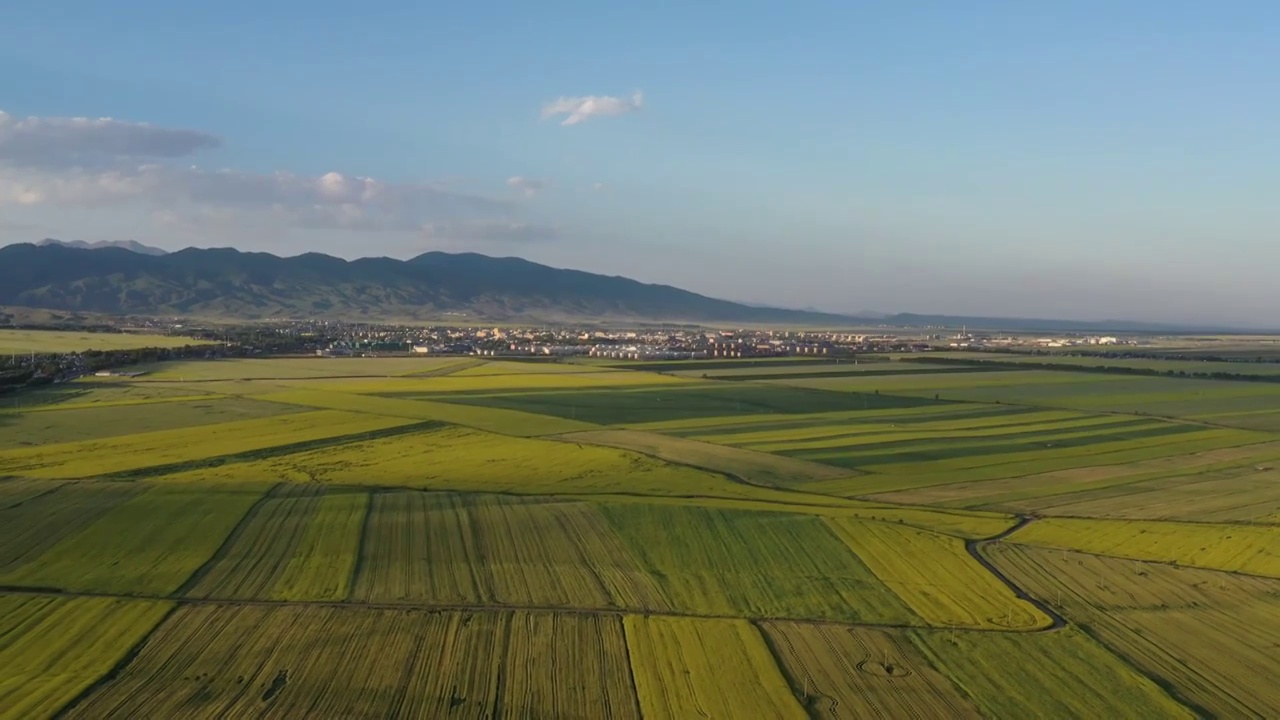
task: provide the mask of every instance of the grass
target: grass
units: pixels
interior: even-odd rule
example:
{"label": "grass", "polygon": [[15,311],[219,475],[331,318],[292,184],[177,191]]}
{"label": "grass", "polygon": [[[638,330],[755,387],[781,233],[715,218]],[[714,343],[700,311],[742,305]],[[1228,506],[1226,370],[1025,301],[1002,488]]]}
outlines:
{"label": "grass", "polygon": [[825,718],[863,717],[905,717],[944,720],[981,717],[976,707],[947,679],[935,670],[901,634],[864,628],[846,628],[786,621],[773,621],[759,624],[795,688],[798,684],[812,717]]}
{"label": "grass", "polygon": [[34,561],[0,574],[0,584],[125,594],[166,595],[176,590],[213,554],[260,494],[250,490],[213,492],[187,487],[155,486],[117,505],[79,532],[62,539]]}
{"label": "grass", "polygon": [[731,620],[701,620],[677,618],[646,618],[631,616],[624,619],[637,695],[645,718],[731,717],[805,718],[806,714],[779,670],[758,630],[747,622]]}
{"label": "grass", "polygon": [[256,504],[230,538],[224,550],[204,568],[198,582],[185,595],[192,597],[292,600],[344,600],[349,593],[368,501],[366,493],[341,492],[327,493],[323,487],[312,485],[280,486]]}
{"label": "grass", "polygon": [[1085,551],[1089,553],[1231,571],[1280,578],[1280,532],[1275,527],[1198,523],[1062,518],[1044,518],[1027,525],[1010,537],[1012,541],[1026,544]]}
{"label": "grass", "polygon": [[314,411],[209,425],[156,431],[112,438],[102,438],[45,445],[39,447],[0,451],[0,474],[38,478],[61,479],[92,477],[207,459],[225,455],[264,450],[277,446],[329,439],[407,424],[407,420],[335,411]]}
{"label": "grass", "polygon": [[131,647],[149,633],[171,608],[170,603],[102,598],[64,598],[0,595],[0,699],[0,718],[19,720],[38,717],[52,717],[125,657]]}
{"label": "grass", "polygon": [[1012,591],[973,559],[959,539],[908,527],[882,523],[828,518],[827,522],[883,583],[897,594],[914,612],[932,626],[1024,630],[1047,627],[1052,621],[1028,602],[1017,599]]}
{"label": "grass", "polygon": [[0,354],[56,354],[82,352],[93,350],[107,351],[146,348],[176,348],[191,345],[210,344],[209,341],[180,336],[125,333],[98,333],[67,331],[0,329]]}
{"label": "grass", "polygon": [[1275,677],[1280,671],[1280,655],[1273,651],[1280,642],[1280,626],[1274,621],[1280,612],[1280,581],[1009,544],[991,548],[993,559],[1001,569],[1037,595],[1053,600],[1070,620],[1087,625],[1091,632],[1149,675],[1164,678],[1182,697],[1216,717],[1274,717],[1280,715],[1280,685],[1255,682],[1258,677]]}
{"label": "grass", "polygon": [[969,696],[984,716],[1015,718],[1044,717],[1081,718],[1085,717],[1186,718],[1196,717],[1150,680],[1136,672],[1077,629],[1069,628],[1051,633],[1014,635],[997,633],[950,633],[943,631],[909,631],[909,638],[924,657]]}

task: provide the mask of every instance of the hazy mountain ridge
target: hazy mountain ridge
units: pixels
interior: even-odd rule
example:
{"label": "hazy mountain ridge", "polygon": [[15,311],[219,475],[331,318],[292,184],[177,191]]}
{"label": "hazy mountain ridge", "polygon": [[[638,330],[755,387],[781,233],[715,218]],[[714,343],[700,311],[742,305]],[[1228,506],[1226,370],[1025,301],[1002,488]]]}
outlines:
{"label": "hazy mountain ridge", "polygon": [[145,245],[133,240],[88,242],[79,240],[66,241],[53,238],[45,238],[36,245],[41,246],[55,245],[79,249],[98,250],[96,249],[115,248],[122,249],[144,255],[159,256],[169,254],[165,250],[151,246]]}
{"label": "hazy mountain ridge", "polygon": [[195,315],[243,318],[298,317],[432,318],[455,312],[479,320],[510,320],[629,319],[848,325],[852,319],[833,314],[750,307],[662,285],[645,284],[630,279],[548,267],[521,259],[432,252],[404,261],[387,258],[366,258],[350,261],[315,253],[286,258],[231,249],[187,249],[162,255],[146,255],[116,247],[88,249],[61,244],[17,244],[0,249],[0,304],[83,312]]}

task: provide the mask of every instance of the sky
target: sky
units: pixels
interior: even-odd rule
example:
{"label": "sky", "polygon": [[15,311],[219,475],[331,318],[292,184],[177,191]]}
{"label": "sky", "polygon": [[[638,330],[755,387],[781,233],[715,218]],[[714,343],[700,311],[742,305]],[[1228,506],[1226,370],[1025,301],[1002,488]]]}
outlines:
{"label": "sky", "polygon": [[225,0],[215,3],[65,1],[17,4],[0,12],[0,244],[52,237],[93,241],[130,239],[172,250],[190,246],[407,258],[428,250],[471,251],[665,283],[728,299],[839,312],[874,311],[1086,319],[1125,319],[1275,327],[1280,242],[1280,3],[1255,1],[891,2],[685,2],[671,3]]}

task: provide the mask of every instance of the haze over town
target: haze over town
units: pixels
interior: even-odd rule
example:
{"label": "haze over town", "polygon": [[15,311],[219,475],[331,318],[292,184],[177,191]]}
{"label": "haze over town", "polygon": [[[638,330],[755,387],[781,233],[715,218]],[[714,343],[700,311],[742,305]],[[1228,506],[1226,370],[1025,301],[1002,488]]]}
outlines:
{"label": "haze over town", "polygon": [[711,5],[617,8],[566,3],[439,8],[398,1],[379,5],[223,3],[204,8],[150,2],[30,4],[8,12],[0,31],[0,245],[53,237],[91,241],[132,239],[163,248],[229,246],[286,255],[315,251],[346,257],[472,251],[666,283],[727,299],[847,313],[866,310],[1273,326],[1274,228],[1280,227],[1280,149],[1273,136],[1280,109],[1272,84],[1280,9],[1257,1],[1228,7],[1142,1],[1117,7],[1089,1],[1054,10],[1000,2],[962,8],[939,3],[927,13],[897,4],[739,4],[730,15]]}

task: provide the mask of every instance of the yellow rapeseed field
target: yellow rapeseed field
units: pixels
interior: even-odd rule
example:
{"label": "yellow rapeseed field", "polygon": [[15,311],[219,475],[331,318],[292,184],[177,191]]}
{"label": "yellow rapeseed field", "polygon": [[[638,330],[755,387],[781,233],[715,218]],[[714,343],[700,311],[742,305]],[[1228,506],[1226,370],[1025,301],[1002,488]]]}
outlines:
{"label": "yellow rapeseed field", "polygon": [[1237,525],[1129,520],[1047,518],[1034,521],[1010,537],[1013,541],[1028,544],[1079,550],[1092,553],[1142,560],[1166,562],[1280,578],[1280,528],[1264,525]]}
{"label": "yellow rapeseed field", "polygon": [[745,621],[627,616],[625,626],[636,689],[644,718],[805,718],[806,713],[781,673],[758,629]]}
{"label": "yellow rapeseed field", "polygon": [[1052,621],[1029,603],[1017,598],[1008,587],[971,557],[960,539],[899,525],[827,517],[826,522],[875,574],[926,622],[936,626],[1025,630],[1048,626]]}
{"label": "yellow rapeseed field", "polygon": [[53,716],[108,671],[166,615],[172,605],[165,602],[103,598],[61,598],[38,596],[0,595],[0,718],[16,720]]}

